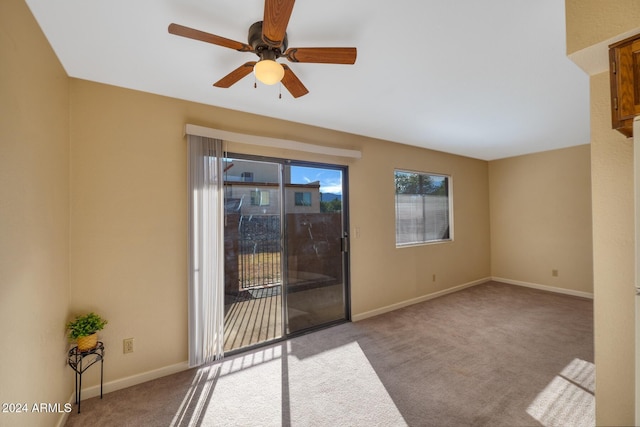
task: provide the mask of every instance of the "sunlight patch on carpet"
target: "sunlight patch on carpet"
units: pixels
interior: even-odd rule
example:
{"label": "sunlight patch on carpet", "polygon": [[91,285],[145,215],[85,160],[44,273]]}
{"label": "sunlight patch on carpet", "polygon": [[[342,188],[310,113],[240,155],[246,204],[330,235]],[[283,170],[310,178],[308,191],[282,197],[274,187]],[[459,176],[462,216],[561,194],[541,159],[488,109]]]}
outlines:
{"label": "sunlight patch on carpet", "polygon": [[191,406],[186,416],[177,416],[172,425],[235,426],[259,425],[264,426],[297,425],[340,425],[359,426],[382,425],[402,426],[407,424],[357,342],[348,344],[301,358],[292,353],[290,343],[275,346],[225,360],[220,363],[205,369],[192,386],[199,391],[186,396],[182,406]]}
{"label": "sunlight patch on carpet", "polygon": [[293,425],[353,425],[368,426],[374,425],[389,426],[402,426],[406,423],[357,341],[300,360],[289,357],[289,389],[291,404],[290,412]]}
{"label": "sunlight patch on carpet", "polygon": [[547,386],[536,398],[528,408],[526,412],[546,427],[556,426],[577,427],[595,426],[595,368],[593,363],[578,359],[573,359]]}
{"label": "sunlight patch on carpet", "polygon": [[219,370],[217,366],[207,366],[197,370],[197,372],[170,425],[172,427],[187,425],[196,425],[195,421],[201,418],[206,409],[208,397],[212,394],[215,384],[215,379]]}

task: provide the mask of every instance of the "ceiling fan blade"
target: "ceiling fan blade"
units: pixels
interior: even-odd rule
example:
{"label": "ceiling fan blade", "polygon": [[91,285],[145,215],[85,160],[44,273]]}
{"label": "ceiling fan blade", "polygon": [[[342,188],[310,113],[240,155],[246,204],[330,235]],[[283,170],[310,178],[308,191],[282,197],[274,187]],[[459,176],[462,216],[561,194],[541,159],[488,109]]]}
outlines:
{"label": "ceiling fan blade", "polygon": [[223,88],[228,88],[252,72],[253,68],[256,63],[255,61],[251,61],[242,65],[215,83],[213,86]]}
{"label": "ceiling fan blade", "polygon": [[265,0],[262,36],[263,41],[272,47],[277,47],[281,46],[285,37],[287,27],[293,8],[295,0]]}
{"label": "ceiling fan blade", "polygon": [[281,82],[294,98],[297,98],[307,94],[309,92],[308,90],[288,66],[284,64],[282,64],[285,71],[284,76]]}
{"label": "ceiling fan blade", "polygon": [[178,24],[173,23],[168,26],[168,32],[172,34],[205,42],[236,50],[243,52],[253,52],[253,48],[247,44],[225,38],[198,30],[183,26]]}
{"label": "ceiling fan blade", "polygon": [[290,48],[283,54],[290,62],[313,63],[351,64],[356,63],[357,49],[352,47],[340,48],[323,47],[325,48]]}

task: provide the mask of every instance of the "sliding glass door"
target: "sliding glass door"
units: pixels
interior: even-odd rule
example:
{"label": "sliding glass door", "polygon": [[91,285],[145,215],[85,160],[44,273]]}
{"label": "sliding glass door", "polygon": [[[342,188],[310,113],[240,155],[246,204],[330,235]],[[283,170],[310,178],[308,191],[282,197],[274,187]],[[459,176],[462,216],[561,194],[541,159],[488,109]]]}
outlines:
{"label": "sliding glass door", "polygon": [[283,334],[282,315],[282,224],[281,217],[282,207],[281,186],[282,166],[277,163],[237,158],[224,158],[224,178],[225,224],[224,230],[225,248],[225,315],[224,319],[225,339],[224,348],[226,352],[280,338]]}
{"label": "sliding glass door", "polygon": [[345,212],[346,193],[344,189],[346,169],[324,165],[294,164],[285,165],[285,230],[286,268],[285,272],[287,333],[293,333],[333,322],[347,319],[346,266],[348,244],[345,223]]}
{"label": "sliding glass door", "polygon": [[323,165],[241,156],[228,156],[224,162],[225,221],[225,352],[261,344],[349,318],[347,284],[348,243],[346,237],[346,167]]}

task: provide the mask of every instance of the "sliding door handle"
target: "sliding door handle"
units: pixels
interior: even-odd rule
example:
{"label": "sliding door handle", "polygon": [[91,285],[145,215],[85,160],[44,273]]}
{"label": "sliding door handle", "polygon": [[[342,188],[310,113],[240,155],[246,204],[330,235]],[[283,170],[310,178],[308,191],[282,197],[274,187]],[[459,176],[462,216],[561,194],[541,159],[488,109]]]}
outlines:
{"label": "sliding door handle", "polygon": [[341,238],[341,252],[349,252],[349,244],[348,235],[345,233],[344,237]]}

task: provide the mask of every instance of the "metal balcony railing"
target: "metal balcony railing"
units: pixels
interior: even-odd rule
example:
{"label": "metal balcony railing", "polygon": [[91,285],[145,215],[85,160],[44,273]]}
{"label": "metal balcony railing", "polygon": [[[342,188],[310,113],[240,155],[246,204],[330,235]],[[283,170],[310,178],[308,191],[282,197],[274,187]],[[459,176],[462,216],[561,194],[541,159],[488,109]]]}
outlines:
{"label": "metal balcony railing", "polygon": [[238,233],[239,255],[238,264],[240,288],[244,290],[254,288],[280,284],[282,280],[281,263],[281,221],[279,215],[251,215],[241,216],[238,226]]}

